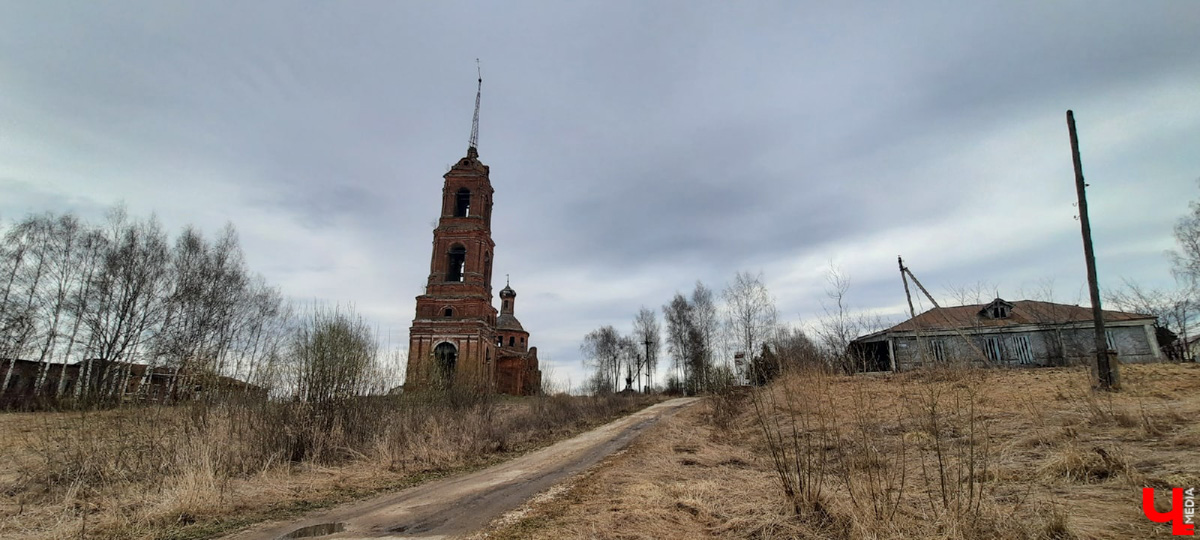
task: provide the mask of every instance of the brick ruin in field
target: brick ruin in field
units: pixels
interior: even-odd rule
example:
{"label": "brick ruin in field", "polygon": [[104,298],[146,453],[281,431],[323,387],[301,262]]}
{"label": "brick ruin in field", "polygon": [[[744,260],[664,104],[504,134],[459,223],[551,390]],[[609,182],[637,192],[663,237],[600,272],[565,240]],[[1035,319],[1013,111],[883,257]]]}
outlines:
{"label": "brick ruin in field", "polygon": [[508,285],[499,292],[502,308],[498,311],[492,304],[492,271],[495,245],[491,235],[493,189],[489,177],[489,167],[479,161],[476,147],[472,145],[465,156],[445,174],[440,218],[434,233],[430,272],[424,294],[416,298],[416,314],[411,327],[407,373],[405,387],[407,391],[467,386],[514,395],[532,395],[540,392],[541,378],[536,347],[529,347],[529,334],[514,315],[516,292]]}

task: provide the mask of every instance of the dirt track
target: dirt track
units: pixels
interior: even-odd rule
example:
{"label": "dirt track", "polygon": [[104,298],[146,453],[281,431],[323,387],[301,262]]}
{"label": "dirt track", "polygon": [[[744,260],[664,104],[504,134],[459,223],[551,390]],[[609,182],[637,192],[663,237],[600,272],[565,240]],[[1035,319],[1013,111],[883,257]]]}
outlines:
{"label": "dirt track", "polygon": [[592,466],[607,456],[625,447],[641,432],[660,418],[695,402],[697,398],[680,398],[658,404],[573,438],[478,472],[428,483],[420,486],[321,512],[295,522],[266,524],[228,537],[239,540],[272,540],[282,538],[346,539],[351,538],[440,538],[458,536],[476,531],[505,512],[517,507],[527,499],[561,481]]}

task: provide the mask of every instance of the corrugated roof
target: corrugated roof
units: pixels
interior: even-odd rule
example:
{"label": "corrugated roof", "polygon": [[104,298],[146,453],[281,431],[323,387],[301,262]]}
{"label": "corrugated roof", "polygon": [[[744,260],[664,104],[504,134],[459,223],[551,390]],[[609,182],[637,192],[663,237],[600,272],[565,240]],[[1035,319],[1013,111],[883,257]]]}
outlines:
{"label": "corrugated roof", "polygon": [[[1013,307],[1008,317],[999,319],[988,318],[979,312],[992,303],[930,309],[915,317],[890,328],[884,332],[945,330],[960,329],[990,328],[1036,324],[1043,325],[1082,322],[1091,322],[1093,318],[1091,308],[1078,306],[1027,300],[1011,301]],[[1103,317],[1106,322],[1141,320],[1155,318],[1150,315],[1104,310]]]}

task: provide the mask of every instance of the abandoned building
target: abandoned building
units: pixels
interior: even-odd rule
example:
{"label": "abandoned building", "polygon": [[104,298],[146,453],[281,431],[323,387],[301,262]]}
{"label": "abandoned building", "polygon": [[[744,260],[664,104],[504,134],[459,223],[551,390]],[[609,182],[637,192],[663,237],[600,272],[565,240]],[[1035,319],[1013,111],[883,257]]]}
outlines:
{"label": "abandoned building", "polygon": [[475,120],[468,152],[444,176],[443,198],[439,221],[433,233],[433,253],[425,294],[416,297],[416,313],[411,327],[405,391],[456,386],[471,386],[513,395],[534,395],[540,391],[541,380],[536,347],[529,347],[529,335],[515,316],[516,292],[508,285],[500,291],[501,309],[498,315],[492,304],[492,271],[495,245],[490,234],[494,188],[490,185],[489,167],[479,162],[476,141],[478,126],[478,97],[477,93]]}
{"label": "abandoned building", "polygon": [[[1075,365],[1095,359],[1095,336],[1092,310],[1086,307],[1028,300],[1009,302],[998,298],[987,304],[935,308],[890,328],[860,337],[850,343],[850,353],[858,358],[864,371],[903,371],[923,366],[967,361],[982,365],[1041,366]],[[1157,342],[1154,316],[1105,310],[1103,314],[1108,348],[1117,352],[1118,358],[1123,363],[1159,362],[1163,357]]]}
{"label": "abandoned building", "polygon": [[[97,400],[112,400],[123,402],[166,403],[198,399],[208,393],[217,392],[224,396],[241,395],[257,399],[266,399],[267,389],[230,377],[208,374],[198,374],[175,370],[169,367],[125,362],[106,362],[96,359],[66,364],[17,359],[0,359],[0,380],[7,380],[7,384],[0,393],[0,408],[34,408],[74,399]],[[79,388],[80,380],[91,382]]]}

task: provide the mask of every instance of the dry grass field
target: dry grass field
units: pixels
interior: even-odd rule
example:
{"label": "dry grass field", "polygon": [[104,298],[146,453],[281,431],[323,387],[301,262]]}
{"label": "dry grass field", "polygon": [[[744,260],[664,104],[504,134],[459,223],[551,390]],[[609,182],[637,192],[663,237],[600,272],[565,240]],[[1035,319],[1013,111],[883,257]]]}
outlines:
{"label": "dry grass field", "polygon": [[[550,492],[501,520],[481,538],[974,538],[1118,539],[1170,537],[1169,525],[1151,523],[1141,513],[1141,487],[1200,487],[1200,366],[1194,364],[1125,365],[1120,393],[1093,393],[1085,369],[968,370],[851,377],[800,373],[787,375],[767,390],[716,397],[661,423],[627,450],[565,487]],[[1158,490],[1158,510],[1166,510],[1166,490]]]}
{"label": "dry grass field", "polygon": [[215,537],[251,523],[290,516],[495,463],[590,428],[654,402],[652,398],[622,397],[596,398],[557,396],[519,399],[467,399],[459,404],[415,399],[378,399],[330,411],[347,417],[313,432],[313,423],[324,417],[296,409],[304,404],[201,405],[134,408],[96,412],[0,414],[0,538],[198,539]]}

